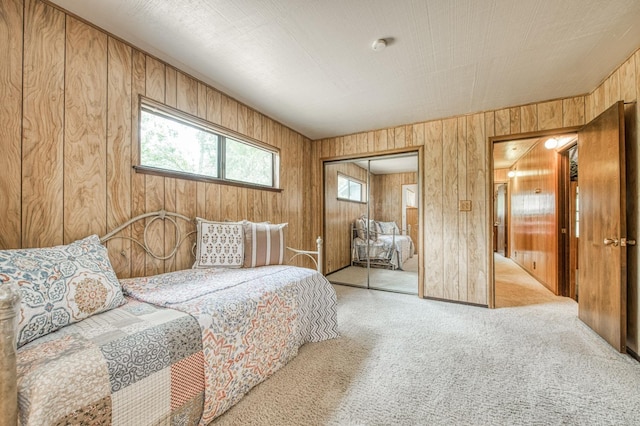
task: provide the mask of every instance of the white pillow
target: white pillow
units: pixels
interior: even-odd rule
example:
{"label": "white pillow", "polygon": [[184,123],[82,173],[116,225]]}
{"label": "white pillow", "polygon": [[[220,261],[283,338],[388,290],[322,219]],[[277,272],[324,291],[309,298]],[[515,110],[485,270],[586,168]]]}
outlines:
{"label": "white pillow", "polygon": [[244,236],[242,223],[228,222],[218,222],[208,221],[197,217],[197,235],[196,258],[193,268],[200,268],[223,267],[238,268],[242,267],[244,260]]}

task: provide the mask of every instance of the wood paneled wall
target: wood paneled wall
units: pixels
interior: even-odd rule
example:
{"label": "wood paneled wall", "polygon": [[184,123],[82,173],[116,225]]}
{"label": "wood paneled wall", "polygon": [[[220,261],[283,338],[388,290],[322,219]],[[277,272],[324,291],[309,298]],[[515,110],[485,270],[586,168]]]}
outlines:
{"label": "wood paneled wall", "polygon": [[[318,176],[322,160],[346,156],[354,157],[424,146],[421,180],[424,250],[422,254],[424,265],[423,291],[427,297],[485,305],[490,304],[489,281],[490,242],[491,232],[488,214],[492,191],[488,187],[490,170],[488,141],[490,137],[553,129],[585,124],[587,103],[585,95],[572,98],[561,99],[485,112],[365,132],[317,141],[312,152],[315,166],[311,176]],[[472,211],[459,211],[459,200],[471,200]],[[313,225],[321,229],[322,224],[317,219]],[[314,205],[322,205],[319,197],[314,200]]]}
{"label": "wood paneled wall", "polygon": [[535,146],[516,162],[511,169],[516,171],[516,176],[510,179],[510,247],[509,257],[520,265],[555,294],[559,294],[557,276],[558,238],[557,234],[558,216],[558,187],[558,155],[555,150],[549,150],[544,147],[544,143],[538,142]]}
{"label": "wood paneled wall", "polygon": [[[341,200],[337,199],[337,181],[338,173],[352,177],[363,182],[367,182],[367,170],[354,163],[335,163],[325,165],[325,243],[327,247],[325,261],[325,274],[330,273],[350,265],[351,259],[351,243],[350,234],[351,224],[361,216],[367,214],[367,204]],[[375,192],[375,185],[372,185],[370,192]],[[373,202],[375,196],[371,196],[370,201]]]}
{"label": "wood paneled wall", "polygon": [[[191,217],[199,216],[213,220],[242,219],[288,223],[288,245],[313,250],[315,238],[306,218],[310,217],[311,195],[307,186],[312,174],[300,159],[310,157],[311,145],[309,140],[207,85],[47,3],[36,0],[5,0],[0,5],[0,79],[0,138],[3,154],[0,158],[0,249],[59,245],[95,233],[102,235],[137,214],[164,208]],[[135,173],[131,167],[139,162],[137,122],[139,94],[264,142],[280,150],[282,193]],[[126,240],[115,240],[108,244],[111,259],[120,278],[188,268],[192,263],[190,243],[183,244],[175,261],[157,261]],[[155,222],[148,235],[153,251],[159,253],[172,246],[175,238],[173,225]],[[126,236],[142,237],[143,225],[139,224],[124,232]],[[195,228],[183,222],[180,227],[183,234]]]}
{"label": "wood paneled wall", "polygon": [[374,183],[374,198],[372,218],[379,221],[395,221],[399,229],[402,229],[402,185],[407,184],[417,184],[417,172],[411,172],[409,173],[400,173],[390,174],[372,175],[372,180]]}
{"label": "wood paneled wall", "polygon": [[[423,289],[425,296],[486,305],[490,303],[489,283],[490,223],[487,218],[491,192],[486,193],[490,170],[487,140],[493,136],[502,136],[583,125],[617,101],[636,102],[640,97],[640,49],[609,75],[600,85],[587,95],[516,106],[464,116],[453,117],[384,129],[375,130],[317,141],[312,150],[315,165],[311,173],[313,179],[318,178],[322,160],[343,156],[352,157],[417,146],[424,146],[422,196],[429,202],[424,202],[422,212],[424,223],[423,236],[425,240]],[[630,238],[640,238],[639,190],[640,138],[638,128],[640,121],[637,106],[629,105],[630,117],[627,123],[628,165],[627,169],[628,195],[628,226]],[[640,329],[638,322],[640,299],[638,280],[640,273],[639,249],[630,248],[628,261],[628,348],[640,353]],[[472,199],[472,212],[458,212],[458,200]],[[319,233],[322,228],[320,219],[313,222]],[[317,197],[311,202],[315,205],[321,205],[322,201]]]}

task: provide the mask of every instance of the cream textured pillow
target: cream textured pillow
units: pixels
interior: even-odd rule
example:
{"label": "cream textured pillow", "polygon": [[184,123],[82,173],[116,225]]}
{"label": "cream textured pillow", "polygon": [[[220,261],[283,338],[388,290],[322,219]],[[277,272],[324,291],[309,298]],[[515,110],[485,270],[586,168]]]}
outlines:
{"label": "cream textured pillow", "polygon": [[244,222],[245,248],[244,267],[252,267],[272,265],[279,265],[284,263],[284,255],[286,247],[284,235],[284,229],[289,224],[274,224],[262,223]]}
{"label": "cream textured pillow", "polygon": [[205,220],[197,217],[197,235],[196,258],[193,268],[230,267],[240,268],[243,264],[244,258],[244,248],[243,227],[242,223],[226,222],[214,222]]}
{"label": "cream textured pillow", "polygon": [[118,307],[125,302],[120,285],[109,260],[107,250],[101,243],[96,234],[68,245],[52,247],[0,251],[0,285],[18,284],[21,297],[17,343],[18,347],[70,324],[74,323],[98,313]]}

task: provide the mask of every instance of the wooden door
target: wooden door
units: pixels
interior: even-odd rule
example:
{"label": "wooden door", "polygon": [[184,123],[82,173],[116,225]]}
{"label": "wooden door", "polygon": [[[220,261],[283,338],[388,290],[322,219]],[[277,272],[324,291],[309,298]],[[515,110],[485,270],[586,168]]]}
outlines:
{"label": "wooden door", "polygon": [[624,106],[622,102],[618,102],[585,126],[578,134],[580,203],[579,214],[580,228],[578,270],[578,286],[579,318],[619,351],[626,352],[626,236],[625,158],[624,141]]}
{"label": "wooden door", "polygon": [[418,254],[418,237],[419,233],[418,216],[418,209],[415,207],[406,207],[406,220],[408,225],[410,225],[410,236],[414,244],[415,249],[414,253]]}

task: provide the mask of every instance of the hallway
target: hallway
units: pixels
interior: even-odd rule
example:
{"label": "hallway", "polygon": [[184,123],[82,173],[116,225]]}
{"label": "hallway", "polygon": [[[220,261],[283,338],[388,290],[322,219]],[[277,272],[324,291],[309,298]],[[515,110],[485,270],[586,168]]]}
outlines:
{"label": "hallway", "polygon": [[496,298],[495,308],[513,307],[531,305],[562,301],[567,301],[572,299],[556,296],[509,258],[506,258],[499,254],[494,253],[495,268]]}

